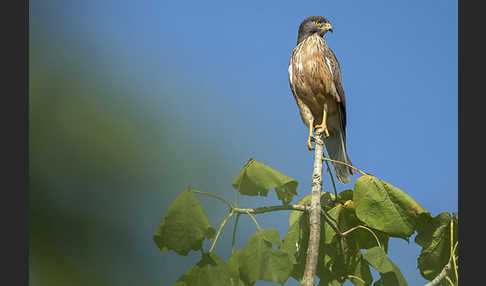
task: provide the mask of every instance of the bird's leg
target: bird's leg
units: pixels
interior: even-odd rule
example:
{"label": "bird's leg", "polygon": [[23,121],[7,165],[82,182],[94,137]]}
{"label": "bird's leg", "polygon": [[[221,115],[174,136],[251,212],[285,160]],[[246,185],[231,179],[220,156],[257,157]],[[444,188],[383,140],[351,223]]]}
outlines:
{"label": "bird's leg", "polygon": [[327,118],[327,106],[324,106],[323,112],[323,116],[321,124],[316,125],[315,128],[322,128],[324,133],[327,139],[328,136],[329,138],[329,131],[328,131],[326,122]]}
{"label": "bird's leg", "polygon": [[311,142],[313,138],[313,124],[314,120],[311,120],[309,126],[309,134],[307,142],[307,146],[309,150],[312,150],[313,148]]}

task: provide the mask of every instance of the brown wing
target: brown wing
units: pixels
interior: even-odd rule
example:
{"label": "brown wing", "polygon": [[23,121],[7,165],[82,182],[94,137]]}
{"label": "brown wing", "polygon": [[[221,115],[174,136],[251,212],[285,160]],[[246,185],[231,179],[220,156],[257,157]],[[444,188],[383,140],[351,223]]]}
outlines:
{"label": "brown wing", "polygon": [[343,88],[341,75],[340,66],[338,61],[335,55],[332,50],[328,47],[329,53],[329,59],[331,67],[333,77],[333,81],[337,91],[339,99],[338,103],[340,111],[342,126],[343,131],[345,130],[346,126],[346,116],[345,97],[345,93]]}

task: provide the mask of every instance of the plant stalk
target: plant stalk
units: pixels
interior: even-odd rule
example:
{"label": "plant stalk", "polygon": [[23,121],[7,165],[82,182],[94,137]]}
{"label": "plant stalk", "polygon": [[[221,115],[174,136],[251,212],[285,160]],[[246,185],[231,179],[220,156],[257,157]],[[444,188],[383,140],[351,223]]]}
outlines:
{"label": "plant stalk", "polygon": [[322,186],[323,146],[324,143],[321,137],[323,130],[319,128],[315,130],[315,135],[314,139],[315,143],[314,162],[312,181],[311,204],[309,212],[309,220],[310,226],[309,241],[307,251],[306,263],[302,280],[302,286],[315,286],[315,278],[319,252],[320,232],[320,214],[321,210],[320,199]]}

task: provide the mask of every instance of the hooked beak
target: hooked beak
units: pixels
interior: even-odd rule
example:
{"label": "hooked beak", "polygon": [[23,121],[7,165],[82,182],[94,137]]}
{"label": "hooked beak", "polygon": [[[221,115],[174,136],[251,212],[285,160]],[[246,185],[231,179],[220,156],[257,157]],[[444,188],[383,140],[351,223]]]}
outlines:
{"label": "hooked beak", "polygon": [[318,28],[319,29],[326,31],[330,31],[333,32],[333,31],[332,27],[330,23],[325,23],[323,26]]}

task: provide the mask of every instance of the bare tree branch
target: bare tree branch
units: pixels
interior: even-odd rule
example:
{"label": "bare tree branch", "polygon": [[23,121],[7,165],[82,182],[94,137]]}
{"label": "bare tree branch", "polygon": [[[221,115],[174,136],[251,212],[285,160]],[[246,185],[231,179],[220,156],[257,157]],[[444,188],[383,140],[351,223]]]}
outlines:
{"label": "bare tree branch", "polygon": [[252,214],[258,214],[275,211],[284,210],[303,211],[307,211],[311,208],[310,207],[305,205],[281,205],[277,206],[267,206],[255,208],[233,208],[234,213],[241,213],[245,214],[248,212]]}
{"label": "bare tree branch", "polygon": [[321,136],[323,131],[321,128],[317,128],[315,132],[315,136],[314,140],[315,142],[314,165],[312,179],[312,183],[311,204],[309,212],[309,222],[310,226],[309,241],[307,250],[306,265],[304,271],[302,282],[303,286],[315,286],[315,278],[318,259],[320,236],[320,220],[321,204],[320,204],[322,184],[323,144]]}

